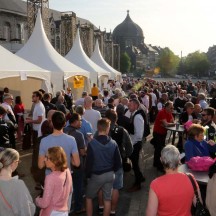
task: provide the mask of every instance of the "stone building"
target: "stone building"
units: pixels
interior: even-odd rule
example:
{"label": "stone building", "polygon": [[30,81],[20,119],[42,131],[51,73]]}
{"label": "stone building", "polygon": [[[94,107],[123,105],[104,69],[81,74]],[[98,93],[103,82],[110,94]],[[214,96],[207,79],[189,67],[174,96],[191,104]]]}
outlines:
{"label": "stone building", "polygon": [[[119,61],[120,59],[120,48],[118,44],[113,43],[112,39],[111,34],[106,32],[107,31],[102,31],[89,21],[88,20],[77,17],[75,13],[71,11],[69,12],[60,12],[55,10],[49,9],[49,26],[50,32],[47,34],[50,41],[53,46],[61,55],[65,56],[71,48],[76,35],[76,31],[79,26],[80,30],[80,35],[83,48],[88,56],[90,57],[93,51],[96,40],[97,38],[99,41],[101,52],[105,60],[113,67],[119,71],[120,65]],[[6,48],[14,53],[18,51],[25,44],[29,37],[28,33],[27,18],[27,2],[20,0],[0,0],[0,44]]]}
{"label": "stone building", "polygon": [[120,45],[120,52],[122,53],[127,52],[130,57],[132,65],[131,71],[138,70],[148,70],[153,69],[156,65],[158,58],[160,50],[160,48],[153,47],[152,45],[148,45],[144,43],[144,39],[145,39],[143,32],[143,31],[140,26],[135,23],[131,18],[129,14],[129,10],[128,9],[127,14],[127,15],[125,19],[121,24],[117,25],[113,32],[112,38],[113,38],[114,43],[116,43]]}

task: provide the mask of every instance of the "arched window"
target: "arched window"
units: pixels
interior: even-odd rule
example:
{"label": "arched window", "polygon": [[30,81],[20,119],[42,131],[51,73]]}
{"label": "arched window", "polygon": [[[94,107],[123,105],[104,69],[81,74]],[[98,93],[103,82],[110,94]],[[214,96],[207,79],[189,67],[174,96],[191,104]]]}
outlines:
{"label": "arched window", "polygon": [[21,26],[22,25],[18,24],[16,26],[16,39],[20,40],[20,42],[22,38],[21,31]]}
{"label": "arched window", "polygon": [[55,48],[55,39],[51,39],[51,43],[54,48]]}
{"label": "arched window", "polygon": [[11,26],[9,22],[6,22],[4,25],[4,39],[9,42],[11,39]]}
{"label": "arched window", "polygon": [[56,49],[59,50],[60,50],[60,37],[58,35],[56,38]]}

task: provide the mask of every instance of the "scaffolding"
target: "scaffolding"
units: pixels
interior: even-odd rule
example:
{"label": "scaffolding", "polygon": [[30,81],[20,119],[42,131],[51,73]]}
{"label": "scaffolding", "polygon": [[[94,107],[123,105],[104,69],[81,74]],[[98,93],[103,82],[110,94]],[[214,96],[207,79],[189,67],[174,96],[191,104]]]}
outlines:
{"label": "scaffolding", "polygon": [[50,38],[50,34],[49,17],[49,0],[27,0],[27,21],[28,33],[28,37],[30,37],[33,31],[35,25],[37,13],[39,8],[41,10],[41,14],[44,27],[44,29],[48,38]]}

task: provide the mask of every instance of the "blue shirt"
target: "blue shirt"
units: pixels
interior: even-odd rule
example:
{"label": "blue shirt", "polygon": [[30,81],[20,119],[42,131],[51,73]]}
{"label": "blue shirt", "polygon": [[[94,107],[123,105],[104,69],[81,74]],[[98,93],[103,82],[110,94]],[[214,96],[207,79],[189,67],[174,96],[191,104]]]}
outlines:
{"label": "blue shirt", "polygon": [[[67,158],[67,163],[70,170],[71,170],[71,158],[72,154],[77,153],[78,153],[77,143],[76,142],[74,137],[68,135],[63,133],[63,134],[55,136],[51,134],[41,140],[40,144],[39,155],[41,156],[45,156],[47,152],[48,149],[52,147],[59,146],[63,148],[66,154]],[[50,173],[51,171],[50,169],[46,169],[46,175]]]}
{"label": "blue shirt", "polygon": [[82,124],[80,129],[79,130],[84,136],[86,147],[88,143],[88,141],[87,136],[88,138],[87,133],[92,133],[93,135],[93,131],[91,123],[83,118],[82,119]]}

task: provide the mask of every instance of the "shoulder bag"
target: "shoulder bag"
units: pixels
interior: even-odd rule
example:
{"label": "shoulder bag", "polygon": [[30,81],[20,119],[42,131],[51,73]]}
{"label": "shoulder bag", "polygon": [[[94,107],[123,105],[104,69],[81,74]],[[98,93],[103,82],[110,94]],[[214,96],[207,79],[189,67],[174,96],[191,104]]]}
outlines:
{"label": "shoulder bag", "polygon": [[194,180],[192,176],[189,174],[186,175],[189,177],[189,178],[193,186],[194,191],[196,198],[196,204],[195,208],[193,213],[192,211],[192,215],[195,216],[210,216],[210,214],[207,208],[204,207],[199,198],[196,185]]}
{"label": "shoulder bag", "polygon": [[14,215],[12,207],[8,202],[0,190],[0,196],[2,197],[3,201],[4,202],[8,209],[7,215],[8,213],[9,215],[7,216],[11,216]]}

